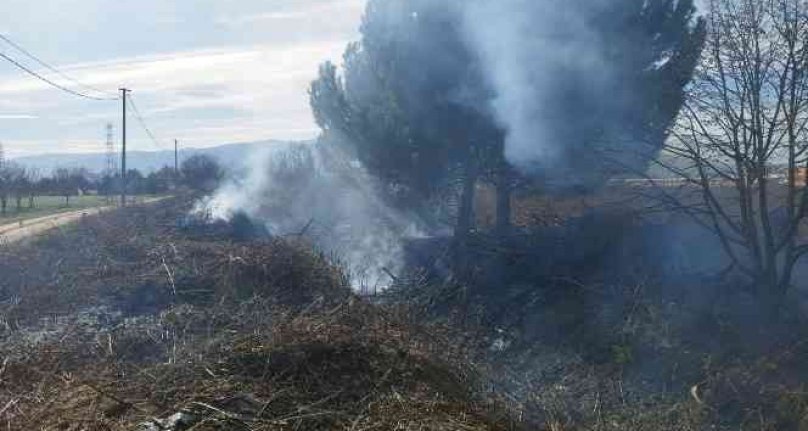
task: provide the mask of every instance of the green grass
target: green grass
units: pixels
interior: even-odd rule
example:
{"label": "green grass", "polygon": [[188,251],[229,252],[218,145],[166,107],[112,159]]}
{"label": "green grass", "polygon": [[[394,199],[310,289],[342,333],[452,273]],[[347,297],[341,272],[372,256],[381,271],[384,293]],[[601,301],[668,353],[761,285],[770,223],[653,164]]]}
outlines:
{"label": "green grass", "polygon": [[117,205],[118,199],[114,198],[110,201],[107,197],[91,195],[83,196],[70,196],[69,206],[65,206],[65,198],[61,196],[40,196],[35,198],[35,203],[34,208],[28,208],[28,200],[24,198],[20,211],[16,207],[16,201],[9,200],[8,207],[5,215],[0,214],[0,224],[5,224],[66,212],[113,205]]}

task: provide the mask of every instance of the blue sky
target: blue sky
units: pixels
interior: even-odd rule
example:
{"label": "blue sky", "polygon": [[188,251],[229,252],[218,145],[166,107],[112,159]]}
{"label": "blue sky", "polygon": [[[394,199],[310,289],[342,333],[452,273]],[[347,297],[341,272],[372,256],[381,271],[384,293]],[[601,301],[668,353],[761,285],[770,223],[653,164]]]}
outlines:
{"label": "blue sky", "polygon": [[[134,118],[130,118],[129,137],[132,148],[148,150],[168,148],[175,137],[188,146],[203,147],[224,143],[271,139],[308,139],[317,134],[308,106],[306,91],[309,81],[315,76],[318,64],[326,59],[339,60],[346,43],[357,38],[364,0],[4,0],[0,13],[0,32],[82,83],[113,92],[123,85],[132,88],[134,101],[162,145],[153,145]],[[112,121],[119,141],[120,102],[95,102],[70,96],[26,75],[4,61],[0,61],[0,140],[11,157],[49,152],[103,152],[105,124]],[[0,41],[0,51],[36,69],[36,64]],[[58,76],[41,71],[61,83],[83,91]]]}

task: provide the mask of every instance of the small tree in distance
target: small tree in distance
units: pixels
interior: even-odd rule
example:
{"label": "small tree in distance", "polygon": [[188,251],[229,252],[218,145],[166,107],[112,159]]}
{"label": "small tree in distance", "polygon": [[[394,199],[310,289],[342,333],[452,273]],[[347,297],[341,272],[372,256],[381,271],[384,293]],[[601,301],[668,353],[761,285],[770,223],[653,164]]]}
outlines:
{"label": "small tree in distance", "polygon": [[195,155],[183,161],[180,170],[182,183],[191,189],[203,192],[211,192],[215,190],[224,177],[224,171],[218,162],[212,157],[205,155]]}
{"label": "small tree in distance", "polygon": [[176,177],[174,169],[169,167],[164,167],[159,170],[151,173],[144,178],[142,191],[147,194],[156,195],[168,192],[171,188],[175,181]]}
{"label": "small tree in distance", "polygon": [[14,166],[8,167],[11,171],[9,177],[10,177],[12,194],[16,204],[16,211],[18,212],[22,211],[22,202],[28,195],[30,186],[31,186],[27,169],[24,166]]}
{"label": "small tree in distance", "polygon": [[12,192],[13,182],[13,171],[8,163],[4,162],[0,165],[0,213],[5,216],[7,213],[8,205],[8,201]]}
{"label": "small tree in distance", "polygon": [[30,168],[26,170],[26,174],[28,187],[27,191],[28,203],[28,208],[33,209],[35,205],[35,198],[40,191],[41,173],[36,169],[32,169]]}
{"label": "small tree in distance", "polygon": [[53,186],[58,194],[65,198],[65,206],[70,206],[70,197],[79,195],[81,191],[85,189],[88,183],[86,170],[82,169],[75,169],[59,168],[54,171],[53,178]]}
{"label": "small tree in distance", "polygon": [[53,191],[65,198],[65,205],[69,206],[70,197],[75,193],[75,190],[70,183],[70,171],[66,168],[57,168],[53,173],[52,181],[53,185]]}

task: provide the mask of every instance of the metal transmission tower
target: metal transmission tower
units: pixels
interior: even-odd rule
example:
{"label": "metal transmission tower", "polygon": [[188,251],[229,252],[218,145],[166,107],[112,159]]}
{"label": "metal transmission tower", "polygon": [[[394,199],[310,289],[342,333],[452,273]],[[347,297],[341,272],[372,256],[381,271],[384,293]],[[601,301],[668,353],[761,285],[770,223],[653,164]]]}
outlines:
{"label": "metal transmission tower", "polygon": [[116,153],[114,143],[114,132],[113,125],[109,122],[106,126],[106,170],[105,175],[110,177],[114,177],[117,173],[118,166]]}
{"label": "metal transmission tower", "polygon": [[126,170],[127,130],[127,118],[126,114],[127,96],[131,91],[131,90],[124,88],[120,89],[122,96],[122,147],[121,160],[122,160],[121,167],[121,206],[126,207],[127,183]]}
{"label": "metal transmission tower", "polygon": [[174,141],[174,172],[175,178],[178,177],[179,170],[178,159],[178,141],[176,138]]}
{"label": "metal transmission tower", "polygon": [[113,203],[114,199],[114,196],[118,189],[117,169],[118,165],[117,161],[117,157],[114,144],[114,131],[112,123],[108,123],[106,126],[106,165],[104,173],[104,179],[106,186],[105,195],[108,203]]}

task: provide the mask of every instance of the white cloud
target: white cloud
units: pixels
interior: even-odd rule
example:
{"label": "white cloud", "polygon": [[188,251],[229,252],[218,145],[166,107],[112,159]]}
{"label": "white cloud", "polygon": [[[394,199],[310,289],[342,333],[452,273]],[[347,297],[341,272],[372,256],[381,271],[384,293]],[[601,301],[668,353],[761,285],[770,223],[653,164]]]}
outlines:
{"label": "white cloud", "polygon": [[361,14],[365,4],[365,0],[330,0],[332,1],[309,2],[301,2],[293,4],[289,4],[276,10],[267,12],[220,17],[216,22],[228,26],[240,26],[248,24],[253,24],[264,21],[293,20],[306,20],[319,15],[330,16],[334,14],[345,14],[347,13],[352,15]]}
{"label": "white cloud", "polygon": [[[284,46],[269,45],[193,51],[65,66],[61,68],[78,80],[92,86],[113,91],[122,85],[133,90],[132,95],[141,113],[157,135],[166,139],[178,137],[193,145],[206,146],[224,143],[271,138],[284,139],[309,139],[317,135],[309,110],[306,90],[309,82],[315,77],[318,64],[326,59],[338,57],[344,47],[344,41],[329,43],[313,43]],[[90,102],[70,100],[54,105],[54,89],[43,82],[27,77],[0,80],[0,100],[27,100],[27,110],[47,113],[60,127],[71,130],[81,125],[100,138],[101,125],[109,121],[118,122],[119,102]],[[57,140],[60,151],[86,151],[93,146],[98,151],[100,140],[87,139]],[[134,119],[130,119],[133,142],[138,148],[157,149],[142,133]]]}
{"label": "white cloud", "polygon": [[34,115],[28,114],[8,114],[0,113],[0,120],[21,120],[36,119],[40,117]]}
{"label": "white cloud", "polygon": [[[17,41],[80,82],[116,95],[121,85],[133,89],[133,98],[156,135],[168,142],[177,137],[191,146],[207,146],[230,142],[272,139],[310,139],[318,134],[308,104],[307,88],[322,61],[340,59],[346,43],[355,39],[365,0],[244,0],[234,3],[211,0],[179,0],[170,3],[156,0],[102,5],[100,0],[72,0],[77,9],[66,8],[59,0],[46,0],[44,8],[58,14],[58,19],[38,13],[28,0],[12,0],[11,9],[19,19],[3,24]],[[65,94],[0,61],[0,138],[9,153],[25,153],[103,150],[104,128],[108,122],[120,127],[120,102],[93,102]],[[108,18],[142,10],[154,12],[154,19],[126,21],[127,31],[106,31]],[[133,149],[156,149],[131,115],[129,135]],[[51,37],[62,23],[80,23],[86,31],[68,33],[64,39]],[[45,70],[41,72],[71,88],[78,88]],[[167,20],[188,21],[177,26],[154,25]],[[27,60],[2,44],[0,51]]]}

